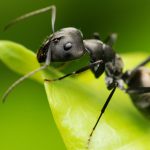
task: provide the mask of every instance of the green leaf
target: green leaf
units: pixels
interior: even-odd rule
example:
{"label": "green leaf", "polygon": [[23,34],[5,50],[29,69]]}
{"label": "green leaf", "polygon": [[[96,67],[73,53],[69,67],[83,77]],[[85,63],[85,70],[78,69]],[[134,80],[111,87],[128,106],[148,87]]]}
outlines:
{"label": "green leaf", "polygon": [[[58,128],[61,134],[65,144],[68,150],[86,150],[88,145],[88,141],[89,135],[99,115],[101,107],[102,107],[109,93],[105,86],[104,80],[104,76],[99,79],[95,79],[90,71],[88,71],[79,75],[74,78],[67,78],[61,81],[53,82],[49,83],[48,81],[44,83],[50,106],[55,120]],[[140,114],[136,108],[135,108],[130,99],[129,96],[121,91],[117,90],[113,98],[104,115],[100,121],[92,137],[89,145],[89,149],[92,150],[148,150],[150,146],[149,142],[150,134],[150,121]],[[28,70],[37,68],[39,66],[35,58],[35,55],[22,46],[10,42],[2,41],[0,43],[0,59],[10,68],[19,73],[23,74],[27,72]],[[123,59],[127,68],[131,68],[146,58],[149,54],[139,54],[135,53],[133,54],[129,54],[123,55]],[[43,73],[45,79],[49,79],[63,75],[55,69],[51,67],[49,70]],[[33,78],[41,82],[41,78],[39,74],[39,76],[34,76]],[[18,68],[18,63],[22,65]]]}
{"label": "green leaf", "polygon": [[[60,131],[64,141],[66,145],[68,150],[86,150],[90,133],[99,115],[100,110],[106,99],[109,93],[106,89],[104,82],[104,77],[97,80],[93,76],[90,71],[89,71],[80,75],[78,80],[76,79],[66,79],[61,81],[50,83],[45,83],[46,90],[48,97],[49,103],[53,113],[54,118]],[[106,150],[131,150],[129,149],[138,150],[144,150],[149,148],[149,144],[148,140],[150,136],[150,122],[141,115],[133,105],[127,94],[126,94],[121,91],[117,90],[107,110],[98,125],[94,133],[89,146],[89,150],[97,150],[101,149]],[[149,55],[145,54],[136,54],[136,60],[135,58],[135,54],[124,55],[125,64],[131,68],[143,60]],[[51,78],[51,75],[45,75],[45,78]],[[54,70],[51,70],[50,74],[54,74]],[[57,76],[58,72],[54,75]]]}
{"label": "green leaf", "polygon": [[[39,63],[37,62],[35,54],[30,50],[21,45],[10,41],[6,41],[0,40],[0,60],[8,67],[12,70],[18,73],[23,75],[28,73],[28,72],[32,71],[37,68],[39,67]],[[40,73],[36,73],[33,77],[30,77],[33,79],[39,81],[37,82],[42,82],[41,74]]]}

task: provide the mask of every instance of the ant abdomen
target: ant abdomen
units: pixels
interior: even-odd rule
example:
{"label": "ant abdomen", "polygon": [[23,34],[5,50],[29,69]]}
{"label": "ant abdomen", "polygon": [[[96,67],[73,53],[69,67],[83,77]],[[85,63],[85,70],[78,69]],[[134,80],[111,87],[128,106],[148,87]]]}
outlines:
{"label": "ant abdomen", "polygon": [[[150,87],[150,69],[144,67],[140,67],[133,75],[130,80],[128,84],[129,88],[133,88],[134,89],[142,87]],[[150,92],[142,93],[138,92],[140,93],[132,92],[134,93],[129,93],[130,96],[132,101],[134,104],[142,114],[150,119]]]}

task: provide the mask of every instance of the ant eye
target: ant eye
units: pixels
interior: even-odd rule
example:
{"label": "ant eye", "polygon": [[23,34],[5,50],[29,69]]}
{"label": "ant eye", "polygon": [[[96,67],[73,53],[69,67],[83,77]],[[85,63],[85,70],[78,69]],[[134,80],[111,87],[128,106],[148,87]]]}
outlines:
{"label": "ant eye", "polygon": [[64,50],[68,51],[68,50],[72,48],[72,43],[68,42],[70,43],[65,44],[64,46]]}

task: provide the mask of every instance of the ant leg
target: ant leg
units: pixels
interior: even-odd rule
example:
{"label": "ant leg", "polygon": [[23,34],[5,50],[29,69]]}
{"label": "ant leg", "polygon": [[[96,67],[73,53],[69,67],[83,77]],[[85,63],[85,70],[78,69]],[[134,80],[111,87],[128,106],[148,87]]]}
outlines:
{"label": "ant leg", "polygon": [[91,138],[100,120],[108,105],[112,97],[115,92],[116,89],[118,85],[117,82],[114,88],[113,88],[108,97],[106,101],[101,110],[101,112],[92,130],[89,136],[88,142],[88,146],[90,144]]}
{"label": "ant leg", "polygon": [[104,41],[104,43],[112,47],[116,42],[117,40],[117,33],[113,33],[109,35]]}
{"label": "ant leg", "polygon": [[135,88],[129,88],[125,90],[126,92],[130,94],[134,93],[139,94],[150,93],[150,87],[137,87]]}
{"label": "ant leg", "polygon": [[134,68],[133,69],[128,71],[128,70],[123,74],[122,79],[127,83],[129,83],[132,78],[137,72],[139,68],[145,65],[150,62],[150,56],[147,58],[139,64]]}
{"label": "ant leg", "polygon": [[102,60],[98,60],[98,61],[92,63],[79,69],[78,70],[71,73],[70,73],[58,78],[49,80],[50,79],[46,79],[44,80],[49,82],[61,80],[69,76],[73,75],[78,74],[87,70],[96,65],[99,65],[103,63],[103,61]]}
{"label": "ant leg", "polygon": [[137,70],[141,67],[145,65],[150,62],[150,56],[147,58],[135,67],[131,72],[135,72]]}
{"label": "ant leg", "polygon": [[101,40],[100,35],[98,32],[94,32],[93,34],[93,38],[99,40]]}

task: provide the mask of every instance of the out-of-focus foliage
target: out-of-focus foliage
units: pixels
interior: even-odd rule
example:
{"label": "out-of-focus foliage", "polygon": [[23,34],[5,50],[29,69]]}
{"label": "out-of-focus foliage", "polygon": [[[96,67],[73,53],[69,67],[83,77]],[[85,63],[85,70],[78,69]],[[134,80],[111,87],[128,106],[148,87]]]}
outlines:
{"label": "out-of-focus foliage", "polygon": [[[90,38],[95,31],[99,32],[103,40],[110,32],[117,32],[119,36],[116,46],[117,52],[142,51],[149,51],[150,27],[149,29],[150,23],[149,15],[150,13],[150,0],[128,0],[124,1],[116,0],[82,0],[84,1],[78,0],[43,0],[28,0],[24,1],[14,0],[1,0],[0,5],[0,16],[1,20],[0,29],[1,29],[12,19],[18,16],[31,11],[53,4],[55,4],[57,8],[56,30],[65,27],[72,26],[81,29],[85,38]],[[0,34],[2,39],[7,39],[15,41],[21,43],[26,46],[35,51],[39,48],[40,44],[46,36],[51,33],[51,27],[50,12],[40,15],[19,23],[8,31]]]}
{"label": "out-of-focus foliage", "polygon": [[[81,29],[85,38],[91,38],[94,31],[99,32],[103,40],[111,32],[118,32],[118,40],[115,46],[116,51],[120,53],[139,52],[145,52],[150,53],[150,46],[149,42],[150,36],[150,21],[149,17],[150,11],[150,0],[128,0],[124,1],[116,0],[94,0],[90,1],[72,0],[36,0],[28,0],[24,1],[14,0],[0,0],[0,16],[1,20],[0,27],[0,39],[11,40],[22,44],[36,52],[44,38],[51,33],[50,14],[48,13],[40,15],[19,23],[15,26],[6,32],[2,32],[3,28],[10,20],[23,14],[52,4],[56,4],[57,10],[56,29],[71,26]],[[0,149],[7,150],[41,150],[58,149],[65,150],[65,147],[56,127],[48,105],[44,89],[41,85],[33,81],[27,80],[15,89],[9,97],[8,102],[4,105],[0,104]],[[141,140],[139,137],[136,142],[146,142],[146,146],[149,135],[147,132],[147,122],[143,123],[144,119],[133,106],[130,101],[124,93],[118,92],[114,98],[105,115],[106,119],[109,114],[115,116],[108,119],[110,125],[118,122],[114,119],[126,118],[130,120],[130,114],[134,111],[136,112],[135,119],[130,121],[134,121],[134,127],[141,132]],[[88,84],[94,91],[98,90],[99,93],[104,93],[104,95],[99,95],[101,100],[104,102],[108,94],[102,77],[101,80],[93,80],[93,76],[90,74],[85,74],[79,76],[84,84]],[[20,77],[8,69],[0,62],[0,94],[1,96],[11,83]],[[131,58],[135,58],[136,64],[143,59],[145,55],[138,55],[134,53],[130,58],[129,55],[124,56],[126,68],[132,67],[131,64],[134,66]],[[120,107],[123,105],[126,109],[121,117],[115,117],[120,111],[116,110],[118,106]],[[121,131],[131,127],[125,122],[125,125],[117,125]],[[74,69],[78,65],[68,65],[69,68],[65,70],[66,72]],[[128,110],[128,104],[126,107],[125,103],[129,103],[129,105],[133,108],[132,111]],[[116,104],[116,100],[121,101],[121,106]],[[121,98],[117,98],[118,93]],[[116,113],[112,108],[115,107]],[[24,59],[24,61],[28,61],[28,59]],[[143,136],[145,132],[147,135]],[[140,150],[140,144],[138,145]],[[128,145],[124,146],[128,148]],[[101,103],[99,103],[100,107]],[[137,118],[141,117],[141,119]]]}

